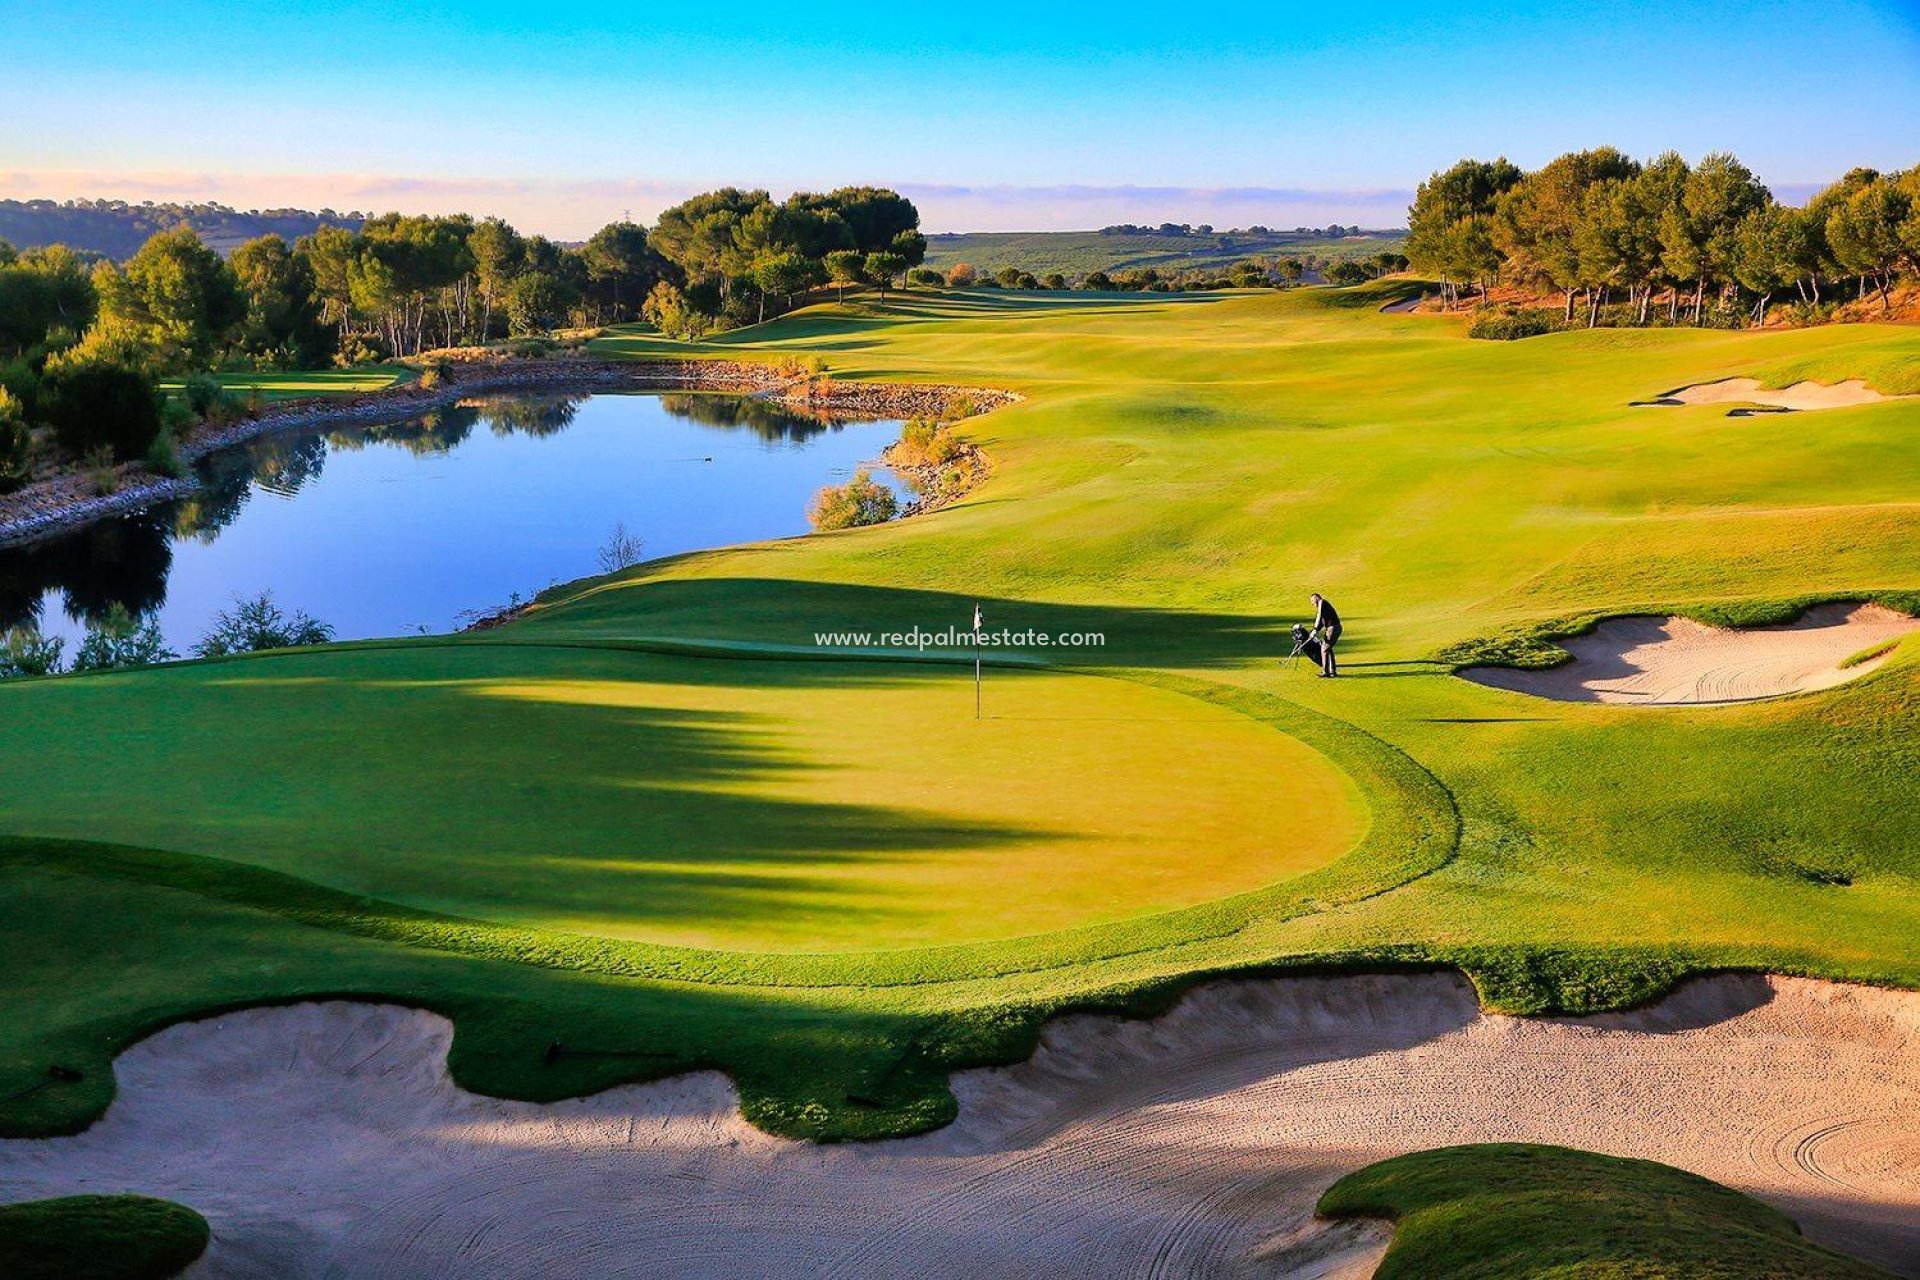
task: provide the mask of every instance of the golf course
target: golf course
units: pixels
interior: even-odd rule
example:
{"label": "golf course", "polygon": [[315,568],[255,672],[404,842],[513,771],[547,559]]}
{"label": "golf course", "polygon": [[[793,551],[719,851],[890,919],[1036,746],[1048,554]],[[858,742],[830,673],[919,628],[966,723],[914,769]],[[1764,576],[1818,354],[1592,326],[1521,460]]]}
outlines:
{"label": "golf course", "polygon": [[[1384,982],[1366,1008],[1451,1009],[1432,1035],[1661,1009],[1705,983],[1862,983],[1863,1033],[1801,984],[1775,996],[1726,986],[1729,1027],[1769,1000],[1824,1008],[1881,1074],[1854,1101],[1880,1125],[1911,1101],[1920,965],[1920,505],[1920,329],[1891,323],[1785,329],[1607,328],[1477,342],[1461,316],[1381,311],[1423,283],[1396,276],[1358,287],[1177,294],[956,290],[854,295],[688,345],[634,324],[593,340],[599,360],[820,361],[831,380],[1009,390],[1021,399],[953,426],[989,463],[984,481],[941,509],[866,527],[677,555],[549,589],[502,627],[0,683],[0,920],[12,954],[0,973],[0,1136],[33,1139],[111,1129],[116,1056],[235,1021],[277,1045],[300,1002],[363,1002],[413,1011],[367,1035],[443,1052],[459,1093],[540,1105],[694,1073],[717,1073],[731,1141],[894,1139],[967,1123],[953,1073],[1025,1062],[1064,1016],[1165,1016],[1206,982]],[[1920,1241],[1913,1132],[1883,1138],[1867,1250],[1884,1267]],[[1745,401],[1663,402],[1673,391],[1743,377],[1764,388],[1860,381],[1880,398],[1798,412],[1738,413]],[[1316,591],[1339,603],[1340,679],[1288,655]],[[1563,1132],[1453,1136],[1603,1147],[1610,1120]],[[1630,679],[1639,645],[1667,664],[1642,704]],[[978,659],[965,636],[977,605],[991,634]],[[1320,1188],[1367,1161],[1315,1165]],[[1709,1174],[1740,1174],[1731,1137]]]}

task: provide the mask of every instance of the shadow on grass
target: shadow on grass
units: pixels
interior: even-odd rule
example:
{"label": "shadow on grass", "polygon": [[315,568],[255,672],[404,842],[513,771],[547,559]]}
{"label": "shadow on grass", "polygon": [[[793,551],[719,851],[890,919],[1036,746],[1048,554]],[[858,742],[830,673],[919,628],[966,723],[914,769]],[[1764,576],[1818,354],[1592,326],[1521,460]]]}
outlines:
{"label": "shadow on grass", "polygon": [[[1133,666],[1196,669],[1287,657],[1293,645],[1287,628],[1306,614],[1254,614],[1020,600],[933,591],[753,578],[651,580],[637,576],[564,587],[543,607],[511,626],[487,634],[483,642],[555,641],[605,643],[684,640],[760,644],[775,652],[810,651],[825,658],[844,651],[885,650],[892,654],[971,659],[971,642],[955,636],[970,629],[974,604],[980,604],[987,632],[1011,633],[1007,641],[986,646],[987,658],[1009,658],[1067,666]],[[1364,624],[1343,638],[1342,653],[1367,650]],[[908,638],[917,630],[938,640],[922,649]],[[865,644],[847,639],[865,633]]]}

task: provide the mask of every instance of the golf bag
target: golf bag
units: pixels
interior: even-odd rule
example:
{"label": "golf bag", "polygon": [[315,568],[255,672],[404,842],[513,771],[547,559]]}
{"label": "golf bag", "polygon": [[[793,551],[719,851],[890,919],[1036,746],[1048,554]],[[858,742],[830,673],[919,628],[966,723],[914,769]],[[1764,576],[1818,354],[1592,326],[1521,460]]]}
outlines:
{"label": "golf bag", "polygon": [[1291,628],[1293,646],[1290,658],[1306,657],[1318,668],[1322,666],[1324,655],[1322,643],[1316,634],[1304,624],[1296,623]]}

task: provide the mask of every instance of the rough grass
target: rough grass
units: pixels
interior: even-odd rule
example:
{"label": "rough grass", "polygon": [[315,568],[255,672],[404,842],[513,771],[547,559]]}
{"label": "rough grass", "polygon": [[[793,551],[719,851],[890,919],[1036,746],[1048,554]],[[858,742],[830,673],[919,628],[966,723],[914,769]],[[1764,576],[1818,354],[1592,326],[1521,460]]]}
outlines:
{"label": "rough grass", "polygon": [[1324,1217],[1386,1217],[1397,1224],[1392,1244],[1375,1274],[1377,1280],[1530,1280],[1640,1280],[1683,1276],[1693,1280],[1875,1280],[1886,1272],[1806,1241],[1787,1216],[1739,1192],[1668,1166],[1552,1146],[1491,1144],[1443,1148],[1390,1159],[1345,1176],[1324,1194],[1317,1209]]}
{"label": "rough grass", "polygon": [[[357,994],[439,1009],[458,1023],[452,1068],[471,1088],[551,1098],[702,1065],[730,1072],[755,1123],[810,1136],[857,1137],[925,1128],[952,1114],[946,1071],[1023,1054],[1049,1013],[1088,1005],[1144,1013],[1200,974],[1457,964],[1495,1008],[1576,1013],[1648,1000],[1691,971],[1753,968],[1920,986],[1920,812],[1902,799],[1920,765],[1920,662],[1904,651],[1858,681],[1820,694],[1699,713],[1548,703],[1455,680],[1433,655],[1489,634],[1535,635],[1656,601],[1703,619],[1770,621],[1813,601],[1920,589],[1920,453],[1909,447],[1920,406],[1904,400],[1798,421],[1628,407],[1657,389],[1810,361],[1827,381],[1920,353],[1916,331],[1853,326],[1785,332],[1593,331],[1505,344],[1467,342],[1456,319],[1377,314],[1377,290],[1233,296],[910,294],[856,311],[820,306],[698,348],[734,358],[823,357],[836,377],[1004,385],[1028,397],[967,427],[999,465],[986,484],[939,513],[869,530],[677,557],[549,593],[527,618],[473,643],[420,647],[403,679],[367,684],[368,668],[293,668],[280,658],[0,688],[0,724],[50,725],[58,769],[27,730],[7,730],[0,768],[77,803],[60,810],[28,793],[0,864],[0,933],[19,942],[0,976],[0,1094],[39,1081],[54,1062],[87,1074],[0,1108],[9,1133],[81,1126],[111,1097],[111,1054],[152,1028],[224,1006]],[[561,909],[533,900],[612,852],[623,820],[611,794],[700,723],[660,718],[727,710],[719,743],[737,745],[761,658],[793,668],[775,702],[815,731],[701,783],[765,813],[846,801],[830,730],[941,758],[949,821],[1016,772],[1011,756],[972,763],[944,737],[969,732],[970,698],[875,721],[854,712],[874,655],[817,650],[815,631],[955,627],[979,600],[996,628],[1102,632],[1098,652],[1026,648],[995,658],[1094,670],[1275,729],[1329,760],[1364,796],[1370,825],[1351,854],[1261,888],[1014,937],[986,892],[945,944],[810,953],[667,944],[605,924],[634,903]],[[777,902],[653,868],[618,866],[578,879],[584,897],[644,883],[651,913],[695,903],[702,931],[780,914]],[[1058,813],[1080,827],[1105,786],[1098,754],[1133,722],[1098,716],[1035,727],[1035,746],[1079,756]],[[617,665],[637,650],[688,664],[705,704],[649,713],[547,695],[630,693]],[[1063,899],[1152,898],[1026,832],[993,852],[1031,885],[1058,865]],[[1332,595],[1347,619],[1342,681],[1320,681],[1278,659],[1312,589]],[[766,857],[797,877],[840,872],[847,841],[819,824],[758,822]],[[1282,806],[1244,805],[1241,825],[1278,854],[1310,825]],[[645,784],[626,793],[637,825],[702,809]],[[595,340],[600,355],[687,355],[636,329]],[[486,661],[535,696],[477,697],[468,676]],[[816,922],[844,940],[888,922],[825,907]],[[423,850],[442,861],[434,884],[399,885]],[[622,1053],[545,1060],[552,1040]],[[200,760],[187,725],[203,725],[226,759]],[[512,667],[529,646],[557,656],[540,670]],[[170,720],[125,721],[119,711],[144,702]],[[489,873],[453,884],[456,857]]]}
{"label": "rough grass", "polygon": [[0,1206],[0,1275],[12,1280],[165,1280],[180,1273],[204,1253],[210,1238],[208,1223],[195,1211],[176,1203],[133,1195],[85,1195]]}

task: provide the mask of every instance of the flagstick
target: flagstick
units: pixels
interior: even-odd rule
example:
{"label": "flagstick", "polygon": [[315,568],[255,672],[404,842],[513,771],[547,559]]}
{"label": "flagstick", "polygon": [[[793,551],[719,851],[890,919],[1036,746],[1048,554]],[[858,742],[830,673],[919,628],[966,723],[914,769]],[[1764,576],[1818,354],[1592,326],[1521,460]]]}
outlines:
{"label": "flagstick", "polygon": [[981,642],[980,629],[982,621],[980,607],[976,603],[974,636],[976,663],[976,720],[981,719],[981,686],[982,682],[981,659]]}

